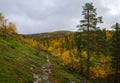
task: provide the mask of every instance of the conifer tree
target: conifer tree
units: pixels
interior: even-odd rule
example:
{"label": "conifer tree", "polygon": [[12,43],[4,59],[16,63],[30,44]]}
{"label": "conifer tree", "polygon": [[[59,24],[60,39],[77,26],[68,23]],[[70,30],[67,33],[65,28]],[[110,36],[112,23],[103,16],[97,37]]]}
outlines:
{"label": "conifer tree", "polygon": [[117,23],[113,26],[111,27],[116,29],[115,30],[115,31],[112,37],[112,41],[111,46],[112,44],[111,51],[113,53],[111,53],[113,57],[113,66],[115,69],[115,74],[114,83],[120,83],[120,76],[119,78],[120,74],[120,71],[119,73],[120,69],[120,24]]}
{"label": "conifer tree", "polygon": [[97,13],[96,12],[96,8],[94,8],[93,3],[86,3],[83,7],[82,16],[83,14],[83,20],[80,21],[81,24],[77,26],[79,28],[79,32],[81,30],[85,32],[86,32],[87,36],[86,40],[87,48],[87,53],[86,66],[87,66],[86,73],[86,83],[88,83],[88,82],[90,78],[90,57],[91,47],[91,43],[90,38],[92,30],[93,31],[97,31],[95,30],[99,29],[97,26],[98,23],[102,23],[102,17],[96,17]]}

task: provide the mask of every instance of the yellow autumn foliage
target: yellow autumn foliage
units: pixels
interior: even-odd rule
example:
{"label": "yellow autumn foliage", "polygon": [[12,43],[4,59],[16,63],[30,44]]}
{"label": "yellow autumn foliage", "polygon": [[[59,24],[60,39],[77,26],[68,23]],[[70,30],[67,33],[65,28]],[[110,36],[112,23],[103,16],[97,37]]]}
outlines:
{"label": "yellow autumn foliage", "polygon": [[91,78],[93,79],[100,78],[98,77],[103,78],[109,75],[110,73],[111,71],[112,73],[112,69],[111,66],[106,65],[102,64],[104,65],[101,64],[100,66],[90,67]]}
{"label": "yellow autumn foliage", "polygon": [[[92,79],[101,78],[107,77],[109,74],[112,74],[112,68],[110,63],[111,61],[111,57],[109,56],[99,55],[99,60],[97,61],[93,56],[91,60],[94,60],[94,66],[91,66],[90,69],[91,77]],[[96,60],[96,61],[95,62],[95,60]]]}
{"label": "yellow autumn foliage", "polygon": [[62,55],[61,58],[63,61],[63,63],[61,64],[65,65],[70,64],[71,60],[71,58],[69,56],[69,51],[65,51]]}
{"label": "yellow autumn foliage", "polygon": [[83,58],[86,58],[87,56],[87,51],[82,51],[81,53]]}
{"label": "yellow autumn foliage", "polygon": [[15,33],[16,33],[16,26],[12,23],[10,22],[7,27],[8,34],[11,35]]}
{"label": "yellow autumn foliage", "polygon": [[112,35],[110,31],[106,31],[106,35],[107,41],[111,39]]}
{"label": "yellow autumn foliage", "polygon": [[35,48],[38,48],[39,44],[40,43],[32,39],[22,37],[21,35],[17,35],[16,38],[17,39],[28,44],[29,45]]}
{"label": "yellow autumn foliage", "polygon": [[55,57],[59,57],[57,58],[61,57],[62,52],[61,51],[62,49],[61,48],[57,48],[54,52],[53,56]]}

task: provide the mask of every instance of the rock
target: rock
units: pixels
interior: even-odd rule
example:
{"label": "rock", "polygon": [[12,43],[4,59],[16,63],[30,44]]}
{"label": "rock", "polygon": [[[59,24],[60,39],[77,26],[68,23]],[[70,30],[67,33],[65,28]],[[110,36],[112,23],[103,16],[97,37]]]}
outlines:
{"label": "rock", "polygon": [[72,81],[69,83],[77,83],[73,81]]}
{"label": "rock", "polygon": [[43,79],[45,83],[51,83],[50,79],[49,78],[49,74],[53,73],[51,71],[51,65],[53,64],[51,64],[48,56],[46,56],[47,61],[46,59],[47,63],[43,66],[42,65],[41,72],[42,70],[42,74],[38,74],[37,76],[37,74],[33,74],[33,76],[36,80],[32,83],[41,83],[41,82]]}

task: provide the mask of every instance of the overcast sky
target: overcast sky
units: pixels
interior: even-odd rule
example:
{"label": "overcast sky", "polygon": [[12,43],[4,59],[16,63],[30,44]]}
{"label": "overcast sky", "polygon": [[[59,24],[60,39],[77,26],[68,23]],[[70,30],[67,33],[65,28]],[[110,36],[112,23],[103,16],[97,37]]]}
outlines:
{"label": "overcast sky", "polygon": [[108,29],[116,22],[120,22],[120,0],[82,0],[0,0],[0,12],[10,21],[14,23],[17,27],[17,29],[18,33],[27,34],[36,33],[40,33],[52,31],[63,30],[70,30],[74,31],[77,30],[75,26],[79,24],[80,19],[82,19],[82,15],[81,14],[82,10],[82,6],[87,2],[93,2],[94,5],[97,9],[98,16],[103,16],[103,19],[104,23],[100,25],[102,28],[106,28]]}

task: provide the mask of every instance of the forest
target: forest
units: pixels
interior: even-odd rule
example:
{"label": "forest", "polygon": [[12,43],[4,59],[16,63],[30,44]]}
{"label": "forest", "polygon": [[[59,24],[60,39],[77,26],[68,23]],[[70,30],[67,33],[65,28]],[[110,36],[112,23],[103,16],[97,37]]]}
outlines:
{"label": "forest", "polygon": [[[83,8],[83,12],[84,20],[80,20],[81,24],[76,27],[80,29],[76,32],[70,34],[63,37],[59,37],[59,36],[55,38],[53,37],[47,39],[41,40],[39,40],[40,44],[40,48],[49,52],[50,52],[52,56],[59,58],[62,60],[61,64],[70,70],[80,74],[81,76],[86,77],[86,79],[96,80],[101,81],[98,83],[119,83],[120,81],[120,59],[119,42],[120,27],[119,23],[117,23],[110,26],[112,26],[112,30],[100,29],[102,28],[98,27],[97,26],[98,23],[102,23],[102,17],[98,17],[96,18],[97,13],[96,12],[96,7],[95,9],[92,3],[86,3],[84,7]],[[36,38],[34,37],[32,38],[37,40],[40,38]],[[88,76],[89,74],[89,78]],[[49,37],[49,34],[48,35]]]}
{"label": "forest", "polygon": [[[79,76],[85,78],[85,82],[83,83],[120,83],[120,25],[118,22],[111,24],[111,30],[102,29],[99,27],[98,26],[99,23],[104,23],[104,20],[103,22],[102,17],[99,17],[98,18],[96,9],[97,10],[94,6],[93,3],[87,3],[83,6],[83,10],[82,14],[83,18],[84,19],[80,20],[80,24],[77,25],[78,31],[74,32],[67,32],[61,33],[64,31],[59,32],[55,32],[58,34],[52,33],[47,33],[45,37],[44,35],[46,34],[22,35],[17,33],[16,31],[16,27],[13,22],[8,22],[0,12],[0,37],[5,37],[6,39],[8,35],[9,36],[13,37],[17,40],[27,44],[28,45],[35,48],[37,51],[36,55],[39,55],[40,51],[41,50],[45,52],[51,54],[49,55],[57,59],[60,59],[60,63],[59,64],[64,67],[71,72],[73,72]],[[52,36],[49,34],[53,34]]]}

